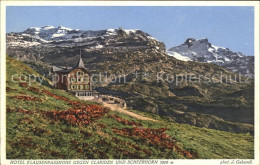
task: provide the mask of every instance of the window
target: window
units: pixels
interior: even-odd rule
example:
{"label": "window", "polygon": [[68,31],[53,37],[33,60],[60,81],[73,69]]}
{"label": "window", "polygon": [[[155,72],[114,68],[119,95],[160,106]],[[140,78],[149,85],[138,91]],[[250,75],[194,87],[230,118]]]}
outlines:
{"label": "window", "polygon": [[85,90],[89,90],[89,85],[85,85]]}
{"label": "window", "polygon": [[89,77],[87,76],[88,77],[84,77],[84,82],[89,82]]}
{"label": "window", "polygon": [[75,85],[71,85],[71,88],[72,90],[77,88],[76,87]]}
{"label": "window", "polygon": [[77,76],[83,75],[83,72],[79,71],[77,72]]}
{"label": "window", "polygon": [[75,82],[75,78],[73,76],[70,80],[71,82]]}
{"label": "window", "polygon": [[83,85],[80,85],[80,90],[83,90]]}

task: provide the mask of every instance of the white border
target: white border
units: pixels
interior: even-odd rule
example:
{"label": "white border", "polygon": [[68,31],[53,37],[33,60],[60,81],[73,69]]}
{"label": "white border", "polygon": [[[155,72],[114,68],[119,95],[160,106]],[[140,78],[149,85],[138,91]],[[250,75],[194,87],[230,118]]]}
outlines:
{"label": "white border", "polygon": [[[6,146],[5,137],[6,133],[5,116],[6,118],[5,109],[5,85],[6,77],[5,73],[6,69],[5,60],[5,50],[6,46],[5,43],[6,10],[6,6],[254,6],[255,15],[255,22],[254,20],[255,28],[254,34],[255,40],[254,39],[255,53],[255,114],[255,157],[253,160],[253,164],[260,164],[259,159],[259,138],[260,140],[259,131],[259,99],[260,101],[259,92],[259,70],[260,72],[259,63],[259,7],[260,3],[256,1],[252,2],[248,1],[242,1],[238,2],[230,1],[182,1],[165,1],[161,2],[157,1],[152,2],[144,1],[2,1],[1,4],[1,55],[0,57],[1,61],[0,65],[1,69],[1,79],[0,83],[1,87],[1,101],[0,99],[1,107],[1,161],[3,165],[11,163],[6,158]],[[177,160],[173,160],[175,164],[220,164],[221,161],[226,159],[214,159],[184,160]],[[227,159],[228,160],[236,160],[234,159]]]}

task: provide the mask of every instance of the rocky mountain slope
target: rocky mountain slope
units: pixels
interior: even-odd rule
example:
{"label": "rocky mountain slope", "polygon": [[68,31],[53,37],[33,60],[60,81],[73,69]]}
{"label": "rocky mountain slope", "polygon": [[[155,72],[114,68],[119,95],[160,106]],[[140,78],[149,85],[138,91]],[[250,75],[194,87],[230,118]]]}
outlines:
{"label": "rocky mountain slope", "polygon": [[[79,100],[74,96],[64,91],[49,88],[48,80],[21,62],[12,58],[7,57],[6,107],[6,153],[7,159],[225,159],[233,159],[237,158],[246,159],[252,159],[254,156],[254,136],[247,134],[238,134],[210,129],[201,128],[190,126],[186,124],[178,124],[166,118],[139,111],[133,111],[154,119],[158,122],[138,120],[121,113],[111,111],[96,103]],[[42,84],[37,81],[30,83],[27,81],[12,80],[14,74],[25,75],[37,75],[46,83]]]}
{"label": "rocky mountain slope", "polygon": [[254,75],[254,56],[246,56],[243,54],[239,52],[234,52],[228,49],[229,48],[218,47],[211,44],[208,40],[209,39],[202,39],[198,40],[193,38],[188,38],[182,45],[173,47],[171,48],[167,51],[169,55],[183,61],[195,61],[209,63],[216,64],[237,73],[240,73],[244,75],[250,74]]}
{"label": "rocky mountain slope", "polygon": [[51,53],[46,49],[53,49],[57,48],[60,49],[65,48],[82,47],[86,51],[101,51],[110,52],[111,49],[121,51],[133,49],[133,50],[142,49],[153,49],[159,51],[165,50],[165,45],[154,38],[148,34],[140,30],[123,30],[122,28],[116,29],[111,29],[95,31],[85,31],[76,29],[76,30],[60,26],[56,28],[52,26],[45,26],[40,28],[36,27],[29,28],[23,32],[19,33],[11,33],[7,34],[7,43],[8,53],[13,56],[22,60],[36,60],[47,61],[51,59],[45,59],[47,55]]}
{"label": "rocky mountain slope", "polygon": [[[73,30],[61,27],[55,28],[51,28],[45,32],[44,27],[39,29],[33,30],[29,29],[21,33],[11,33],[7,35],[7,51],[10,56],[22,60],[36,70],[47,75],[48,67],[54,66],[65,66],[65,62],[68,66],[74,66],[78,58],[80,50],[86,67],[95,75],[94,81],[94,85],[100,94],[109,94],[126,100],[128,108],[170,117],[171,120],[181,123],[186,123],[200,127],[210,128],[239,133],[244,132],[253,133],[254,115],[254,85],[253,80],[242,77],[222,67],[216,65],[205,63],[189,61],[182,61],[170,56],[166,53],[164,44],[158,41],[146,33],[139,30],[128,30],[120,29],[97,31],[96,32],[90,31]],[[79,38],[72,37],[71,34],[77,31],[81,34]],[[36,42],[39,44],[28,44],[25,46],[21,43],[32,43]],[[59,29],[63,29],[62,34],[57,36],[60,32]],[[117,77],[114,82],[113,76]]]}

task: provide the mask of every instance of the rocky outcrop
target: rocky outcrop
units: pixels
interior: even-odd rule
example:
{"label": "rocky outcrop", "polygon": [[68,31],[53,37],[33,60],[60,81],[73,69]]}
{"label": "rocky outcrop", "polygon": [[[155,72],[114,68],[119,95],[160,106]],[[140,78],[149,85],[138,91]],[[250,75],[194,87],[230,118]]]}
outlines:
{"label": "rocky outcrop", "polygon": [[[67,29],[63,27],[44,27],[42,28],[31,28],[24,32],[20,33],[11,33],[7,35],[7,51],[10,56],[23,60],[32,67],[39,71],[47,71],[47,66],[65,66],[65,63],[72,67],[76,62],[80,51],[86,67],[90,70],[92,74],[96,74],[94,81],[94,85],[99,93],[103,95],[108,95],[125,100],[128,108],[131,109],[148,112],[170,117],[177,122],[190,124],[198,126],[224,130],[239,130],[233,132],[246,132],[251,129],[236,129],[239,127],[244,128],[244,124],[248,124],[252,126],[254,119],[254,98],[253,83],[240,83],[222,82],[218,81],[218,77],[213,77],[216,82],[212,81],[211,76],[222,73],[233,77],[234,78],[236,74],[219,66],[210,64],[206,62],[202,63],[203,60],[214,60],[217,53],[221,56],[234,60],[243,58],[242,55],[233,53],[229,50],[224,48],[216,48],[205,39],[201,40],[189,39],[177,49],[173,49],[177,51],[185,50],[188,53],[192,53],[191,50],[197,51],[197,55],[186,57],[189,58],[193,57],[199,62],[184,62],[167,55],[164,44],[158,41],[143,31],[137,30],[111,29],[96,31],[86,31]],[[112,82],[110,76],[114,74],[118,77],[117,81]],[[168,82],[169,76],[178,76]],[[198,77],[189,77],[189,75],[201,76],[198,82]],[[230,126],[234,127],[234,129],[226,129]],[[185,115],[179,115],[174,112],[178,112]],[[234,125],[226,122],[238,123]],[[160,77],[158,82],[158,74],[163,76]],[[226,64],[232,66],[232,62]],[[241,65],[238,61],[235,65]],[[209,120],[203,118],[209,116]],[[102,80],[98,79],[101,74]],[[206,114],[201,116],[198,114]]]}
{"label": "rocky outcrop", "polygon": [[[165,52],[165,45],[148,34],[140,30],[125,30],[121,28],[117,29],[111,29],[95,31],[87,31],[75,29],[72,29],[60,26],[56,28],[52,26],[45,26],[40,28],[36,27],[29,28],[23,32],[17,33],[11,33],[7,34],[7,51],[10,56],[17,58],[24,61],[42,61],[46,62],[51,59],[59,58],[61,56],[60,52],[65,53],[61,50],[71,49],[76,48],[77,50],[81,49],[86,52],[91,53],[91,52],[96,53],[100,52],[105,53],[123,52],[140,50],[140,51],[149,49],[158,52]],[[66,52],[63,56],[67,54],[72,52]],[[80,52],[78,50],[77,54]],[[51,53],[51,57],[49,56]]]}
{"label": "rocky outcrop", "polygon": [[173,47],[168,50],[168,54],[180,60],[185,61],[195,61],[199,62],[210,63],[218,65],[228,69],[234,72],[239,73],[243,75],[253,75],[254,73],[254,56],[246,56],[243,54],[239,52],[234,52],[232,51],[227,48],[219,47],[213,45],[206,39],[207,38],[198,40],[193,38],[188,38],[182,45]]}

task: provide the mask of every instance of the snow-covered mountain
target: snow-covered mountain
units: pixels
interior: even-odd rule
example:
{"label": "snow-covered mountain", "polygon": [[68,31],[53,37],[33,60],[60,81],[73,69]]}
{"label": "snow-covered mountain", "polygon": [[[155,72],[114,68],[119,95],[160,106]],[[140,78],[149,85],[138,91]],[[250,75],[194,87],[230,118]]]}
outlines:
{"label": "snow-covered mountain", "polygon": [[[73,29],[61,26],[60,26],[56,28],[52,26],[46,26],[42,27],[33,27],[29,28],[23,32],[23,33],[32,35],[37,36],[42,39],[46,41],[60,40],[69,39],[83,38],[87,38],[103,36],[105,37],[106,36],[117,35],[117,32],[121,29],[111,29],[95,31],[85,31],[77,29]],[[137,33],[136,32],[138,29],[134,30],[123,30],[128,34],[133,33]]]}
{"label": "snow-covered mountain", "polygon": [[171,48],[167,51],[168,55],[172,56],[180,60],[185,61],[195,61],[209,63],[216,64],[231,70],[238,73],[245,74],[254,74],[254,57],[252,56],[246,56],[243,54],[239,52],[234,52],[230,50],[227,48],[220,47],[212,45],[208,40],[209,39],[200,39],[200,40],[192,38],[188,38],[184,43],[179,46],[173,47]]}
{"label": "snow-covered mountain", "polygon": [[73,29],[61,26],[57,27],[49,26],[42,27],[32,27],[22,32],[13,32],[7,34],[7,51],[10,56],[17,58],[24,61],[47,61],[51,63],[54,59],[62,57],[75,55],[79,53],[79,50],[86,53],[98,54],[103,53],[112,54],[116,52],[124,53],[133,50],[142,51],[151,50],[155,52],[161,52],[165,53],[165,47],[164,43],[157,40],[150,35],[140,30],[136,29],[128,29],[128,30],[120,28],[114,29],[99,30],[95,31],[91,30],[85,30]]}
{"label": "snow-covered mountain", "polygon": [[92,48],[97,49],[99,48],[115,46],[123,43],[118,41],[123,38],[128,40],[128,43],[132,42],[129,46],[137,46],[139,43],[148,42],[152,45],[155,45],[160,42],[148,34],[141,31],[137,29],[130,29],[126,30],[121,28],[115,29],[97,30],[99,31],[73,29],[61,26],[57,27],[51,26],[45,26],[41,27],[31,27],[24,31],[19,33],[8,33],[7,38],[7,46],[12,47],[12,46],[27,47],[36,46],[42,44],[48,44],[49,47],[53,44],[64,47],[71,47],[72,45],[81,46],[85,46],[88,48]]}
{"label": "snow-covered mountain", "polygon": [[[118,52],[124,54],[132,50],[135,51],[135,50],[143,52],[150,50],[154,52],[160,52],[165,55],[165,47],[164,43],[159,41],[143,31],[136,29],[128,29],[128,30],[120,28],[114,29],[99,30],[95,31],[91,30],[85,30],[73,29],[61,26],[57,27],[51,26],[44,26],[42,27],[31,27],[22,32],[15,33],[15,32],[7,34],[7,51],[10,56],[23,60],[36,61],[34,60],[47,61],[51,61],[55,58],[61,57],[65,54],[71,55],[73,49],[76,50],[80,49],[85,52],[96,54],[104,53],[111,54]],[[216,64],[241,74],[254,74],[254,57],[245,55],[241,53],[233,52],[227,48],[219,47],[213,45],[206,39],[202,39],[198,40],[193,38],[188,38],[182,45],[170,48],[167,52],[169,55],[183,61],[195,61]]]}

